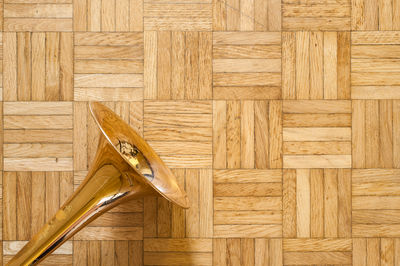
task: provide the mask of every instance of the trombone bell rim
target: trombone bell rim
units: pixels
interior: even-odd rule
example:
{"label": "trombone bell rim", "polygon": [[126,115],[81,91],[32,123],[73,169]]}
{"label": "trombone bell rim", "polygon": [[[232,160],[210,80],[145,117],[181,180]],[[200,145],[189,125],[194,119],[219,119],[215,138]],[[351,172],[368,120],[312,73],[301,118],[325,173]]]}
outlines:
{"label": "trombone bell rim", "polygon": [[[186,192],[180,188],[174,175],[161,159],[146,141],[140,136],[123,120],[110,109],[99,102],[90,102],[89,105],[91,113],[97,125],[105,138],[110,144],[130,166],[138,175],[142,182],[147,184],[168,200],[178,205],[183,208],[189,208],[190,204]],[[128,153],[126,149],[130,150]]]}

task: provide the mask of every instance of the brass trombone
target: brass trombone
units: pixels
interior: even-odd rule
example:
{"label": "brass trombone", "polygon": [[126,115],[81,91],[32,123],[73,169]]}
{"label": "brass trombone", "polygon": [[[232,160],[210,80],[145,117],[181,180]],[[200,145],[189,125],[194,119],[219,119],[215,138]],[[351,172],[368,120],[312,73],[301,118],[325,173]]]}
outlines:
{"label": "brass trombone", "polygon": [[184,208],[189,208],[189,202],[186,194],[178,185],[176,179],[170,170],[148,144],[128,125],[110,109],[99,103],[95,102],[89,104],[91,112],[102,133],[99,141],[98,148],[94,161],[84,181],[53,217],[12,259],[7,265],[34,265],[38,263],[84,227],[105,212],[118,205],[129,200],[151,195],[160,195],[172,202]]}

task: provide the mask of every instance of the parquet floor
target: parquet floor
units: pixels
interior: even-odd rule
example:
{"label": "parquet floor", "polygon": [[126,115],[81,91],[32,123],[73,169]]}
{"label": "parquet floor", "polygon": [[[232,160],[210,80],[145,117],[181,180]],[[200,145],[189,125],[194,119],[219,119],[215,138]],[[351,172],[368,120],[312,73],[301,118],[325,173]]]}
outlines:
{"label": "parquet floor", "polygon": [[60,206],[83,180],[96,150],[99,132],[88,111],[88,100],[101,101],[116,111],[149,142],[172,169],[190,197],[192,207],[185,211],[160,198],[147,198],[119,206],[92,223],[45,261],[42,265],[204,265],[229,266],[328,265],[381,266],[400,265],[400,0],[4,0],[0,5],[1,84],[2,92],[0,129],[1,155],[1,237],[0,260],[6,263]]}

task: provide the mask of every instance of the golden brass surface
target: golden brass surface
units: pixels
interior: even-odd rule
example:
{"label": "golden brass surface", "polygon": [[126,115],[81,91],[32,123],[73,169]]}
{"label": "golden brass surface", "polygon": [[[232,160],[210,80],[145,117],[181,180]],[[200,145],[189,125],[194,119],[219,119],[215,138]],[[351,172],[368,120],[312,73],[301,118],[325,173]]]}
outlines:
{"label": "golden brass surface", "polygon": [[84,181],[53,217],[15,256],[7,265],[35,265],[42,260],[89,223],[107,211],[123,202],[136,198],[160,194],[167,199],[184,208],[189,208],[188,199],[184,191],[180,189],[173,174],[149,145],[130,127],[124,121],[108,108],[101,104],[95,102],[90,104],[92,114],[102,133],[94,161]]}

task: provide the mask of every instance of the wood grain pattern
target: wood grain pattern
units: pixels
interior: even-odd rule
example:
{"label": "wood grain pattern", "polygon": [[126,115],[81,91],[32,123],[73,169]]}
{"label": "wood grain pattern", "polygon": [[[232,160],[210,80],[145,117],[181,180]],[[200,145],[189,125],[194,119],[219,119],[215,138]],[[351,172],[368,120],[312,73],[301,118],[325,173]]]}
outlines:
{"label": "wood grain pattern", "polygon": [[350,33],[348,32],[288,32],[282,33],[282,54],[283,58],[282,65],[282,73],[283,77],[282,90],[282,98],[287,100],[296,99],[300,100],[309,99],[350,99]]}
{"label": "wood grain pattern", "polygon": [[306,30],[350,30],[351,14],[351,2],[355,2],[348,0],[335,0],[326,2],[324,1],[304,1],[282,0],[282,30],[293,30],[297,31]]}
{"label": "wood grain pattern", "polygon": [[352,73],[351,77],[352,95],[352,99],[399,99],[399,85],[396,77],[399,75],[399,68],[397,65],[399,58],[398,50],[399,46],[396,40],[396,32],[385,32],[374,31],[370,32],[352,32],[351,63]]}
{"label": "wood grain pattern", "polygon": [[283,172],[283,236],[290,238],[335,238],[339,237],[344,238],[351,238],[351,198],[352,194],[351,187],[351,173],[349,169],[290,169]]}
{"label": "wood grain pattern", "polygon": [[400,259],[400,83],[400,0],[75,0],[0,0],[0,231],[0,265],[7,262],[58,208],[82,181],[93,161],[100,133],[88,109],[88,101],[101,101],[117,113],[143,136],[172,170],[190,198],[192,208],[183,210],[162,198],[152,197],[128,202],[115,208],[94,222],[45,261],[43,265],[281,265],[400,265]]}

